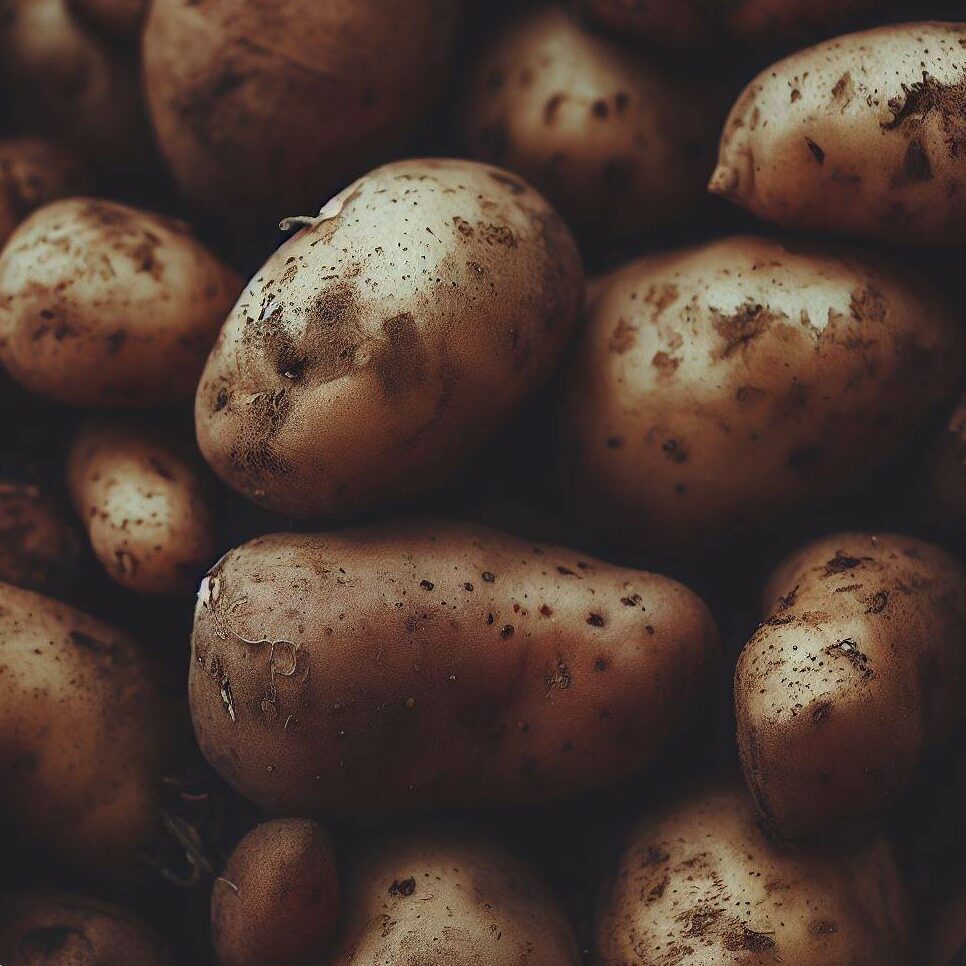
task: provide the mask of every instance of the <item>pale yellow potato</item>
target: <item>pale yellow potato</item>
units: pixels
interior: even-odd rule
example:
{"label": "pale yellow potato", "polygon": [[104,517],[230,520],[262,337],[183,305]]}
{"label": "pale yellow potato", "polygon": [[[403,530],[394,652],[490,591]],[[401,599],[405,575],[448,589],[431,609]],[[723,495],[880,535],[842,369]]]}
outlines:
{"label": "pale yellow potato", "polygon": [[75,437],[68,456],[68,485],[74,506],[86,528],[95,554],[115,582],[132,590],[153,594],[189,593],[195,590],[205,570],[215,556],[214,528],[202,479],[182,442],[172,435],[135,423],[95,421],[84,426]]}
{"label": "pale yellow potato", "polygon": [[926,966],[962,966],[966,952],[966,888],[962,888],[959,892],[939,913],[931,927],[930,951]]}
{"label": "pale yellow potato", "polygon": [[0,360],[10,375],[31,391],[72,405],[109,407],[172,406],[190,399],[218,330],[241,287],[241,279],[197,241],[183,223],[114,202],[85,198],[57,201],[38,210],[19,226],[0,255]]}
{"label": "pale yellow potato", "polygon": [[920,23],[896,25],[844,36],[797,53],[765,70],[746,88],[733,109],[722,134],[718,166],[711,180],[710,191],[728,198],[758,216],[786,229],[844,234],[897,245],[945,246],[966,243],[966,122],[962,116],[966,92],[966,23]]}
{"label": "pale yellow potato", "polygon": [[732,237],[686,250],[642,258],[600,280],[593,289],[565,393],[559,438],[563,480],[574,479],[574,508],[626,548],[653,547],[679,555],[764,525],[836,492],[893,455],[933,409],[954,393],[962,370],[963,337],[958,318],[924,282],[901,265],[861,252],[750,237]]}
{"label": "pale yellow potato", "polygon": [[311,222],[274,253],[249,283],[223,328],[198,387],[195,414],[199,448],[217,474],[232,488],[267,508],[294,515],[336,517],[403,502],[438,487],[512,419],[556,366],[574,329],[583,293],[582,262],[567,228],[543,198],[523,182],[500,169],[469,161],[422,159],[392,163],[369,173],[335,197]]}
{"label": "pale yellow potato", "polygon": [[124,38],[137,34],[144,20],[151,0],[69,0],[71,9],[88,20],[97,27]]}
{"label": "pale yellow potato", "polygon": [[816,833],[846,819],[867,815],[890,804],[913,776],[925,752],[948,736],[966,707],[966,570],[946,552],[921,540],[887,534],[847,533],[820,538],[785,560],[770,578],[764,597],[764,623],[746,645],[738,661],[734,682],[739,744],[745,776],[765,821],[777,834],[790,837]]}
{"label": "pale yellow potato", "polygon": [[603,896],[597,923],[597,949],[599,966],[733,966],[909,966],[913,949],[908,903],[888,844],[880,838],[865,842],[857,835],[853,843],[795,848],[774,845],[764,836],[746,792],[734,784],[706,787],[637,825],[627,838],[616,875]]}

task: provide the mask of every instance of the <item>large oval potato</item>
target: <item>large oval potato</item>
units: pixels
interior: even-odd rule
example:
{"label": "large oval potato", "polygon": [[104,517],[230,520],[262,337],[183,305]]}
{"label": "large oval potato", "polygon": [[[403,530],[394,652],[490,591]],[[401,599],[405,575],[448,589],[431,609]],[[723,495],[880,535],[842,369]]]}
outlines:
{"label": "large oval potato", "polygon": [[965,24],[924,23],[889,26],[845,36],[795,54],[762,72],[743,92],[726,123],[710,188],[760,217],[791,230],[840,233],[901,245],[952,245],[966,242],[966,123],[963,118]]}
{"label": "large oval potato", "polygon": [[195,203],[239,219],[262,211],[274,218],[315,210],[325,197],[374,164],[386,160],[410,138],[443,89],[464,0],[382,0],[378,3],[355,0],[291,0],[280,7],[277,0],[157,0],[151,7],[144,35],[145,74],[149,103],[159,144],[183,193]]}
{"label": "large oval potato", "polygon": [[598,962],[603,966],[740,966],[779,964],[786,966],[907,966],[912,956],[911,916],[891,851],[883,838],[853,845],[796,849],[772,845],[760,829],[754,810],[743,789],[724,785],[703,789],[661,813],[644,820],[629,834],[614,881],[603,899],[597,925]]}
{"label": "large oval potato", "polygon": [[579,507],[625,546],[652,546],[675,554],[757,527],[838,490],[892,455],[935,406],[954,392],[962,368],[963,337],[957,318],[921,280],[891,263],[857,251],[831,250],[752,237],[733,237],[679,252],[642,258],[600,280],[592,292],[565,399],[560,438],[563,465],[572,468]]}
{"label": "large oval potato", "polygon": [[742,651],[734,679],[739,742],[745,776],[768,826],[783,837],[809,834],[846,818],[865,815],[888,804],[913,775],[925,751],[948,735],[966,707],[966,570],[941,549],[910,537],[849,533],[820,538],[783,562],[769,580],[764,599],[765,621]]}
{"label": "large oval potato", "polygon": [[698,597],[668,577],[613,567],[558,547],[536,546],[497,532],[462,524],[419,521],[325,535],[280,534],[259,538],[227,554],[205,578],[196,609],[189,689],[196,736],[208,760],[245,796],[267,808],[290,813],[371,813],[409,806],[537,801],[623,777],[650,762],[685,717],[709,678],[719,644],[714,620]]}
{"label": "large oval potato", "polygon": [[471,90],[462,110],[465,141],[471,154],[518,172],[543,192],[582,236],[608,242],[649,232],[692,215],[703,198],[719,118],[715,97],[640,56],[586,30],[567,13],[554,7],[539,7],[524,16],[493,42],[474,72]]}
{"label": "large oval potato", "polygon": [[199,385],[196,403],[197,434],[202,453],[225,482],[257,503],[286,514],[338,516],[401,502],[440,485],[512,417],[556,365],[573,330],[584,288],[580,258],[564,224],[538,193],[506,172],[473,162],[429,159],[398,162],[373,171],[335,197],[310,224],[277,250],[254,277],[225,324]]}
{"label": "large oval potato", "polygon": [[12,377],[33,392],[74,405],[123,407],[175,405],[192,396],[207,354],[242,283],[235,274],[196,241],[185,224],[110,201],[76,198],[58,201],[38,210],[19,226],[0,255],[0,360]]}

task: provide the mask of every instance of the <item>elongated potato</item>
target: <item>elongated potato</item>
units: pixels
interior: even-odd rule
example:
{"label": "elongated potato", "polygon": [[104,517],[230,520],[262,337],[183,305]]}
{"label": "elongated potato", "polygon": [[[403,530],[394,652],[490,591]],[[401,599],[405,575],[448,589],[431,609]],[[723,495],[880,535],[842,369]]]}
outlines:
{"label": "elongated potato", "polygon": [[763,834],[744,790],[730,784],[700,790],[675,806],[640,823],[629,835],[615,878],[602,904],[596,932],[600,966],[720,966],[781,963],[785,966],[906,966],[912,960],[911,927],[908,905],[890,849],[883,839],[848,846],[796,848],[774,846]]}
{"label": "elongated potato", "polygon": [[849,533],[820,538],[783,562],[770,579],[763,598],[766,620],[742,651],[734,679],[739,742],[746,779],[769,826],[784,837],[812,833],[843,819],[867,814],[886,805],[912,776],[925,750],[948,735],[966,705],[966,570],[939,548],[910,537]]}
{"label": "elongated potato", "polygon": [[225,482],[258,504],[293,515],[342,516],[400,502],[439,486],[516,413],[557,363],[574,328],[584,287],[580,260],[570,233],[547,203],[523,182],[496,168],[465,161],[424,159],[394,163],[373,171],[335,197],[311,223],[276,251],[252,280],[229,317],[205,368],[196,399],[196,427],[201,452]]}
{"label": "elongated potato", "polygon": [[578,506],[624,546],[650,546],[677,553],[758,527],[841,489],[894,454],[932,409],[954,393],[962,369],[963,337],[957,318],[921,280],[891,263],[857,251],[833,250],[750,237],[733,237],[688,250],[640,259],[596,283],[567,390],[560,434],[561,462],[573,473]]}
{"label": "elongated potato", "polygon": [[0,256],[0,360],[12,377],[31,391],[74,405],[124,407],[174,405],[192,397],[206,356],[242,283],[236,275],[192,237],[186,224],[110,201],[78,198],[54,202],[35,212],[17,229]]}
{"label": "elongated potato", "polygon": [[930,955],[926,966],[961,966],[966,960],[966,888],[963,888],[940,913],[932,927],[932,933],[930,943]]}
{"label": "elongated potato", "polygon": [[83,427],[74,440],[68,458],[68,483],[75,508],[87,529],[94,552],[112,578],[121,585],[143,593],[162,594],[188,593],[193,590],[215,555],[213,524],[202,480],[184,445],[174,436],[133,423],[94,421]]}
{"label": "elongated potato", "polygon": [[927,23],[890,26],[842,37],[798,53],[767,69],[746,88],[732,111],[722,136],[718,165],[710,184],[711,191],[786,229],[839,233],[901,245],[952,245],[966,242],[966,128],[963,117],[966,24]]}
{"label": "elongated potato", "polygon": [[662,576],[617,568],[553,546],[535,546],[500,533],[467,525],[422,521],[323,535],[276,534],[255,540],[225,555],[203,582],[196,609],[189,691],[196,736],[208,760],[246,797],[274,810],[306,814],[329,812],[368,813],[408,806],[542,800],[624,776],[650,762],[684,717],[706,681],[719,647],[715,624],[701,600],[681,585]]}
{"label": "elongated potato", "polygon": [[577,966],[580,960],[572,930],[550,894],[531,869],[496,845],[451,830],[423,827],[375,842],[351,865],[345,899],[345,919],[332,952],[321,960],[326,966],[381,966],[388,963],[408,966],[433,963],[473,966]]}

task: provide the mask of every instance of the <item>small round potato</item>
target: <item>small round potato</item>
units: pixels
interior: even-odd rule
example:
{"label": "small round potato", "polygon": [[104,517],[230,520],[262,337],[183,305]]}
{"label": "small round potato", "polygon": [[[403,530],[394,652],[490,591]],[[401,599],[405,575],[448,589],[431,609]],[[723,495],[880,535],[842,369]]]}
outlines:
{"label": "small round potato", "polygon": [[160,594],[192,593],[215,555],[213,525],[202,481],[184,446],[170,434],[153,431],[139,424],[98,421],[83,426],[73,442],[68,459],[68,483],[74,506],[87,529],[94,552],[112,578],[121,585],[141,593]]}
{"label": "small round potato", "polygon": [[309,819],[278,819],[258,826],[246,835],[233,852],[222,875],[214,881],[211,904],[211,931],[218,962],[222,966],[288,966],[318,962],[334,936],[339,903],[339,885],[331,839],[323,827]]}
{"label": "small round potato", "polygon": [[0,256],[0,360],[12,377],[33,392],[74,405],[112,407],[167,406],[182,403],[193,395],[205,358],[242,284],[239,278],[193,238],[185,224],[109,201],[77,198],[54,202],[37,211],[18,227]]}
{"label": "small round potato", "polygon": [[138,32],[145,18],[150,0],[69,0],[71,9],[78,15],[86,18],[97,27],[123,38],[131,37]]}

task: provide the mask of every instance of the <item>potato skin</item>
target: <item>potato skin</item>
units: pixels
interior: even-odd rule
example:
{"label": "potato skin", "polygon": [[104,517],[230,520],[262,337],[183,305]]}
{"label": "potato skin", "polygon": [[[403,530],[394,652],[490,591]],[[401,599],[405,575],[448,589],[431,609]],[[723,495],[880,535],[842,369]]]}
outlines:
{"label": "potato skin", "polygon": [[68,454],[68,485],[75,508],[86,528],[95,553],[113,580],[129,589],[150,594],[193,593],[205,569],[215,556],[214,528],[202,481],[186,450],[175,436],[134,423],[94,420],[81,427]]}
{"label": "potato skin", "polygon": [[332,952],[322,960],[324,966],[339,966],[350,962],[355,966],[420,966],[431,963],[477,966],[577,966],[581,962],[571,928],[543,884],[526,865],[497,846],[448,828],[424,826],[377,841],[352,863],[346,890],[344,922]]}
{"label": "potato skin", "polygon": [[911,926],[907,900],[890,850],[884,839],[844,846],[793,849],[772,845],[762,832],[747,793],[736,785],[724,784],[702,789],[662,813],[644,820],[630,833],[614,881],[603,900],[597,926],[598,960],[601,966],[717,966],[782,963],[791,966],[832,963],[853,966],[904,966],[911,961]]}
{"label": "potato skin", "polygon": [[767,69],[749,84],[733,108],[722,135],[718,163],[709,190],[788,230],[839,233],[886,243],[933,246],[958,245],[966,241],[966,130],[962,120],[965,24],[925,23],[891,26],[845,36],[795,54]]}
{"label": "potato skin", "polygon": [[195,412],[199,448],[224,482],[258,504],[291,515],[338,517],[403,502],[440,485],[514,415],[555,366],[575,325],[584,286],[580,258],[569,232],[549,205],[526,184],[498,169],[466,161],[422,159],[393,163],[370,173],[335,197],[312,223],[277,250],[254,277],[225,324],[199,384]]}
{"label": "potato skin", "polygon": [[446,82],[448,64],[463,5],[462,0],[292,0],[281,5],[275,0],[157,0],[151,7],[144,35],[145,80],[158,143],[183,193],[196,204],[232,217],[250,216],[261,210],[267,219],[316,210],[325,197],[368,168],[397,152],[429,111]]}
{"label": "potato skin", "polygon": [[339,884],[331,839],[323,827],[309,819],[278,819],[257,826],[245,836],[233,852],[222,875],[214,881],[211,906],[211,930],[218,963],[222,966],[292,966],[317,962],[334,935],[339,902]]}
{"label": "potato skin", "polygon": [[575,478],[574,499],[623,547],[647,546],[678,554],[754,529],[840,489],[892,455],[935,406],[954,393],[963,365],[963,336],[955,316],[921,280],[889,262],[858,251],[828,249],[751,237],[734,237],[679,252],[643,258],[600,280],[594,287],[565,395],[559,440],[561,463]]}
{"label": "potato skin", "polygon": [[948,735],[962,713],[966,696],[966,571],[943,550],[917,539],[885,534],[844,533],[821,538],[785,560],[772,575],[765,593],[765,621],[741,652],[734,680],[739,743],[745,775],[761,812],[772,829],[783,837],[802,836],[884,807],[911,778],[925,750]]}
{"label": "potato skin", "polygon": [[193,238],[185,224],[114,202],[85,198],[59,200],[37,211],[19,226],[0,256],[0,359],[11,376],[31,391],[72,405],[112,407],[172,406],[190,398],[219,327],[241,288],[241,279]]}
{"label": "potato skin", "polygon": [[652,759],[701,693],[719,650],[715,623],[700,599],[670,578],[613,567],[553,546],[538,547],[483,527],[418,520],[326,535],[277,534],[260,538],[226,554],[202,584],[195,614],[189,692],[196,737],[208,760],[246,797],[273,810],[299,814],[370,813],[411,806],[539,801],[626,776]]}
{"label": "potato skin", "polygon": [[582,237],[609,242],[649,233],[690,216],[705,196],[705,184],[724,107],[717,111],[714,97],[614,42],[583,29],[575,19],[556,7],[537,7],[495,40],[474,71],[471,89],[463,109],[464,140],[473,156],[501,165],[522,175],[544,193]]}

